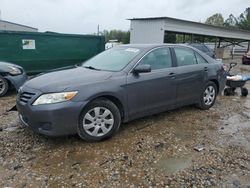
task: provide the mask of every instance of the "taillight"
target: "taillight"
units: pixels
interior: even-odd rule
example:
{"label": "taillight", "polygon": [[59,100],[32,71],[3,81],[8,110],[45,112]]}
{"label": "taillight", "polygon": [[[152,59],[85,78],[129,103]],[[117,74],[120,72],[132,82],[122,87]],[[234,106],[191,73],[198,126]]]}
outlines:
{"label": "taillight", "polygon": [[227,71],[227,67],[224,63],[221,68],[222,70]]}

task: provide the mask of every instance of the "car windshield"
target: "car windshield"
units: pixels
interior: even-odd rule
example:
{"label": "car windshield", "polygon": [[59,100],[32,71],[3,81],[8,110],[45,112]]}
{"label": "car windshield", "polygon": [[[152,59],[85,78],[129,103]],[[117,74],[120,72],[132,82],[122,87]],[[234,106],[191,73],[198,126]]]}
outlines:
{"label": "car windshield", "polygon": [[124,48],[118,47],[120,48],[113,48],[103,52],[98,55],[94,57],[82,64],[83,67],[96,70],[116,71],[120,71],[121,70],[128,65],[130,61],[136,57],[140,52],[140,50],[136,48]]}

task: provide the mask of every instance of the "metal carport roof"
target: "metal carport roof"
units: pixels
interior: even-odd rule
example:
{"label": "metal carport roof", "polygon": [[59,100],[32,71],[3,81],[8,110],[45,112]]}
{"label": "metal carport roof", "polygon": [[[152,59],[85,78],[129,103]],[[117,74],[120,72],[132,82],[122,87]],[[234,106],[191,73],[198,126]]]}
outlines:
{"label": "metal carport roof", "polygon": [[236,39],[250,41],[250,31],[238,29],[210,25],[202,23],[184,20],[174,18],[166,17],[151,17],[149,18],[135,18],[129,19],[127,20],[136,21],[162,21],[161,27],[162,30],[179,33],[183,33],[190,34],[199,35],[210,36],[227,39]]}

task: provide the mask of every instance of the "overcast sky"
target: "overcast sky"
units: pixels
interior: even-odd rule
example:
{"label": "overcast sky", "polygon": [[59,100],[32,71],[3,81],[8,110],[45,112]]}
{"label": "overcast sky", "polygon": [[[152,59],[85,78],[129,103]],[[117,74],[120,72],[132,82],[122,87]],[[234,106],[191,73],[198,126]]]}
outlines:
{"label": "overcast sky", "polygon": [[152,17],[165,16],[200,22],[204,22],[206,18],[216,13],[222,13],[225,19],[232,13],[237,16],[250,6],[250,0],[0,0],[1,19],[22,24],[37,28],[41,31],[50,31],[66,33],[83,33],[83,34],[96,32],[98,23],[100,26],[100,30],[109,29],[107,30],[114,29],[129,30],[130,23],[126,18],[143,17]]}

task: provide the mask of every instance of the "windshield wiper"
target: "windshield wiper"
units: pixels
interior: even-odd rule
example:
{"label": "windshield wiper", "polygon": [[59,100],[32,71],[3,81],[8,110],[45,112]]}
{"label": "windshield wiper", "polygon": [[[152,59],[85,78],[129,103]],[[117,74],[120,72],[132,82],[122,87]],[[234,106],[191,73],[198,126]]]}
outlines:
{"label": "windshield wiper", "polygon": [[85,68],[93,70],[97,70],[99,71],[102,70],[91,66],[82,66]]}

